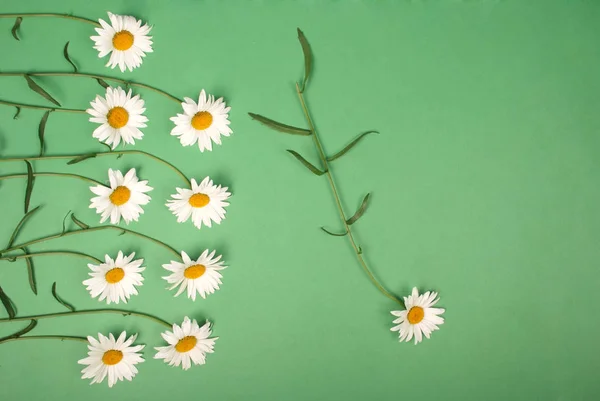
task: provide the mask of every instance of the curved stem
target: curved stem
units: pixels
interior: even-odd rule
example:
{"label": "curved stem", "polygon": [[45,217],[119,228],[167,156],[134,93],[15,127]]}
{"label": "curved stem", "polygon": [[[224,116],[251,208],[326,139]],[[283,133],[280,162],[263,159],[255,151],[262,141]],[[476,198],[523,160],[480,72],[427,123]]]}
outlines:
{"label": "curved stem", "polygon": [[[99,185],[106,186],[106,185],[94,179],[87,177],[75,174],[65,173],[55,173],[42,172],[38,173],[33,173],[33,177],[51,176],[56,177],[61,177],[76,178],[88,182]],[[26,178],[29,176],[26,174],[14,174],[10,175],[0,176],[0,180],[16,178]]]}
{"label": "curved stem", "polygon": [[66,340],[71,340],[76,341],[83,342],[87,343],[88,341],[85,337],[73,336],[51,335],[37,335],[33,336],[23,336],[7,338],[3,340],[0,340],[0,344],[13,341],[26,340],[52,339],[61,340],[61,341]]}
{"label": "curved stem", "polygon": [[63,112],[82,113],[86,113],[86,110],[80,109],[72,109],[64,108],[50,107],[34,105],[27,104],[14,102],[11,102],[0,100],[0,105],[4,105],[9,106],[23,108],[46,110],[58,112]]}
{"label": "curved stem", "polygon": [[96,79],[108,80],[121,83],[125,85],[147,89],[160,94],[180,104],[184,101],[164,91],[146,84],[139,83],[113,77],[103,75],[83,73],[67,72],[41,72],[37,73],[33,72],[32,73],[26,72],[0,72],[0,76],[23,76],[27,75],[32,76],[63,76],[86,77]]}
{"label": "curved stem", "polygon": [[31,258],[41,256],[67,255],[70,255],[89,259],[95,262],[99,263],[103,263],[103,261],[88,254],[78,252],[70,251],[49,251],[45,252],[31,253],[26,254],[11,256],[6,256],[0,257],[0,261],[3,260],[10,260],[27,258]]}
{"label": "curved stem", "polygon": [[115,313],[125,316],[134,316],[143,317],[158,323],[167,327],[172,328],[172,325],[165,321],[155,316],[141,312],[130,311],[119,309],[93,309],[89,310],[80,310],[47,314],[26,316],[20,317],[0,319],[0,323],[5,322],[11,322],[29,320],[38,320],[48,318],[90,314]]}
{"label": "curved stem", "polygon": [[172,164],[165,160],[159,157],[144,151],[138,150],[126,150],[122,151],[116,151],[98,152],[86,154],[65,155],[49,156],[20,157],[14,158],[0,158],[0,162],[28,161],[41,160],[71,159],[83,156],[90,156],[90,158],[95,157],[124,155],[131,154],[141,154],[157,161],[173,170],[180,177],[185,181],[188,186],[191,186],[190,180],[186,177],[184,173]]}
{"label": "curved stem", "polygon": [[358,260],[361,266],[371,281],[384,296],[404,306],[403,302],[384,288],[375,277],[364,260],[363,254],[357,245],[350,226],[344,213],[340,198],[327,158],[323,150],[322,146],[306,104],[303,93],[296,82],[296,89],[305,117],[310,129],[314,143],[332,191],[334,198],[340,217],[342,223]]}
{"label": "curved stem", "polygon": [[24,18],[31,17],[52,17],[68,19],[87,23],[93,25],[97,27],[102,27],[99,23],[93,20],[82,17],[79,17],[66,14],[52,13],[12,13],[10,14],[0,14],[0,18],[15,18],[20,17]]}

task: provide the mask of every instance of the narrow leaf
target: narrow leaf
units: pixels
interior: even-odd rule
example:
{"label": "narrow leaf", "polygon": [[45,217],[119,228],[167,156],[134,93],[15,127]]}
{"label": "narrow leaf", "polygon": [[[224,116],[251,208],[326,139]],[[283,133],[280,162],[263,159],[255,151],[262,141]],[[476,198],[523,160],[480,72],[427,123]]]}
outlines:
{"label": "narrow leaf", "polygon": [[61,304],[71,311],[72,312],[76,311],[75,310],[75,308],[69,303],[65,301],[60,297],[58,295],[56,292],[56,282],[54,282],[52,286],[52,294],[55,299]]}
{"label": "narrow leaf", "polygon": [[258,121],[263,124],[275,130],[286,133],[297,135],[307,136],[311,135],[311,131],[309,130],[291,126],[280,123],[260,115],[253,113],[248,113],[251,118]]}
{"label": "narrow leaf", "polygon": [[20,41],[20,39],[18,36],[18,31],[20,27],[22,20],[23,20],[22,17],[17,17],[14,24],[12,29],[11,30],[12,35],[16,40]]}
{"label": "narrow leaf", "polygon": [[126,234],[126,231],[122,231],[118,236],[121,236]]}
{"label": "narrow leaf", "polygon": [[8,256],[6,260],[11,263],[16,262],[17,258],[15,257],[9,258],[11,257],[9,257]]}
{"label": "narrow leaf", "polygon": [[302,86],[302,91],[304,91],[306,87],[309,77],[311,73],[312,65],[312,57],[310,47],[308,42],[303,32],[298,28],[297,30],[298,34],[298,38],[300,42],[304,56],[305,72],[304,78]]}
{"label": "narrow leaf", "polygon": [[14,318],[16,314],[14,306],[12,301],[8,296],[3,290],[1,286],[0,289],[0,300],[2,303],[8,314],[10,320]]}
{"label": "narrow leaf", "polygon": [[86,224],[77,219],[74,214],[71,214],[71,218],[73,222],[81,228],[84,229],[88,229],[89,227],[90,226]]}
{"label": "narrow leaf", "polygon": [[25,74],[24,76],[30,89],[37,93],[54,104],[60,107],[62,105],[57,101],[47,92],[36,83],[29,75]]}
{"label": "narrow leaf", "polygon": [[62,228],[61,236],[65,234],[66,230],[66,221],[69,216],[71,213],[71,211],[69,211],[65,216],[63,219]]}
{"label": "narrow leaf", "polygon": [[11,236],[7,246],[7,249],[11,247],[16,239],[19,232],[21,228],[24,224],[40,207],[41,206],[38,206],[26,213],[16,226]]}
{"label": "narrow leaf", "polygon": [[16,108],[16,112],[14,116],[13,115],[13,119],[18,119],[19,115],[21,111],[21,108],[17,106]]}
{"label": "narrow leaf", "polygon": [[73,68],[75,73],[77,73],[78,69],[69,56],[68,51],[68,47],[70,42],[68,41],[65,45],[63,52],[63,54],[66,60],[70,63]]}
{"label": "narrow leaf", "polygon": [[24,213],[28,213],[30,201],[34,183],[34,179],[33,170],[30,162],[26,160],[25,161],[25,162],[27,166],[27,182],[25,198],[24,207]]}
{"label": "narrow leaf", "polygon": [[332,161],[337,159],[344,155],[345,154],[350,150],[361,140],[366,136],[369,134],[380,134],[376,131],[368,131],[361,134],[356,138],[340,151],[333,156],[327,158],[328,161]]}
{"label": "narrow leaf", "polygon": [[103,79],[99,78],[96,79],[96,80],[102,87],[106,89],[107,88],[109,87],[109,84],[104,81]]}
{"label": "narrow leaf", "polygon": [[326,171],[322,171],[316,167],[306,160],[306,159],[296,152],[288,149],[287,152],[291,153],[294,157],[298,160],[313,173],[318,176],[324,175]]}
{"label": "narrow leaf", "polygon": [[352,225],[354,223],[363,215],[367,208],[369,199],[370,197],[370,193],[368,193],[364,198],[359,208],[353,216],[349,218],[346,222],[348,225]]}
{"label": "narrow leaf", "polygon": [[[37,287],[35,279],[35,273],[32,259],[29,257],[25,258],[24,258],[26,262],[27,266],[28,277],[30,286],[34,294],[37,295]],[[28,255],[28,252],[26,248],[22,247],[23,248],[19,248],[25,253],[23,254]]]}
{"label": "narrow leaf", "polygon": [[91,153],[89,154],[84,154],[72,159],[66,164],[71,165],[72,165],[88,159],[90,158],[94,158],[96,157],[96,153]]}
{"label": "narrow leaf", "polygon": [[44,152],[45,148],[44,140],[46,124],[48,119],[49,115],[53,110],[47,110],[44,114],[40,122],[38,130],[38,134],[40,145],[40,152],[39,156],[42,156]]}
{"label": "narrow leaf", "polygon": [[100,143],[109,149],[108,150],[109,152],[113,151],[113,150],[110,145],[107,144],[103,142]]}
{"label": "narrow leaf", "polygon": [[8,336],[0,338],[0,343],[8,339],[17,338],[26,334],[32,330],[37,326],[37,320],[33,319],[32,318],[29,324],[29,325],[22,329]]}
{"label": "narrow leaf", "polygon": [[347,235],[347,232],[341,233],[335,233],[331,232],[323,227],[320,227],[324,232],[330,235],[339,237]]}

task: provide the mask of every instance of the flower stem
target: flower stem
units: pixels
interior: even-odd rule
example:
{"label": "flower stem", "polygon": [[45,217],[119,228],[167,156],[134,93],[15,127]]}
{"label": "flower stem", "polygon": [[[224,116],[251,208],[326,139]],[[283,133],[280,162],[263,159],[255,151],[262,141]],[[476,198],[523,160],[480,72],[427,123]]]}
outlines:
{"label": "flower stem", "polygon": [[59,112],[85,113],[87,112],[82,109],[72,109],[64,108],[50,107],[34,105],[27,104],[21,103],[11,102],[0,100],[0,105],[12,106],[14,107],[34,109],[43,110],[47,110]]}
{"label": "flower stem", "polygon": [[68,19],[87,23],[93,25],[97,27],[102,27],[99,23],[93,20],[82,17],[79,17],[66,14],[52,13],[12,13],[10,14],[0,14],[0,18],[16,18],[20,17],[24,18],[33,17],[52,17]]}
{"label": "flower stem", "polygon": [[61,341],[68,340],[83,342],[87,343],[89,341],[85,337],[73,336],[51,335],[36,335],[34,336],[26,336],[12,337],[0,340],[0,344],[13,341],[26,340],[52,339],[61,340]]}
{"label": "flower stem", "polygon": [[358,260],[361,266],[371,281],[383,295],[399,304],[404,306],[403,302],[384,288],[375,277],[369,268],[364,259],[362,250],[360,250],[352,233],[351,226],[347,223],[347,219],[344,212],[339,194],[326,156],[314,125],[305,100],[303,92],[296,82],[296,90],[307,122],[312,135],[313,140],[327,178],[330,185],[339,214],[342,223]]}
{"label": "flower stem", "polygon": [[[38,173],[33,173],[34,178],[35,177],[49,176],[56,177],[61,177],[76,178],[91,183],[100,185],[104,186],[106,185],[101,182],[91,178],[75,174],[65,173],[58,173],[40,172]],[[16,178],[26,178],[29,176],[26,174],[14,174],[10,175],[0,176],[0,180]]]}
{"label": "flower stem", "polygon": [[118,78],[103,75],[83,73],[67,72],[38,72],[40,73],[32,72],[33,73],[25,72],[0,72],[0,76],[27,76],[25,75],[34,76],[61,76],[82,77],[86,77],[94,79],[110,80],[111,81],[118,82],[125,85],[142,88],[158,93],[179,104],[183,102],[182,100],[164,91],[146,84],[138,83]]}
{"label": "flower stem", "polygon": [[27,258],[31,258],[41,256],[67,255],[70,255],[89,259],[95,262],[100,263],[104,263],[99,259],[94,257],[88,254],[78,252],[70,251],[49,251],[45,252],[31,253],[26,254],[11,256],[6,256],[0,257],[0,260],[10,260]]}

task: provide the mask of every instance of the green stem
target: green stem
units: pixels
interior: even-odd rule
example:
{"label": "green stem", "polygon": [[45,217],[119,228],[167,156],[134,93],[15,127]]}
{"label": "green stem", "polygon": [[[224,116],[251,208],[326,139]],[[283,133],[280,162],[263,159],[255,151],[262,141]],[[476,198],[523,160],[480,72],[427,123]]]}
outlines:
{"label": "green stem", "polygon": [[101,260],[90,255],[83,253],[71,251],[49,251],[45,252],[31,253],[13,256],[6,256],[0,257],[0,260],[10,260],[27,258],[31,258],[41,256],[67,255],[70,255],[89,259],[95,262],[100,263],[104,263]]}
{"label": "green stem", "polygon": [[97,27],[102,27],[99,23],[93,20],[87,18],[74,16],[66,14],[52,13],[12,13],[10,14],[0,14],[0,18],[16,18],[20,17],[24,18],[33,17],[52,17],[68,19],[87,23],[93,25]]}
{"label": "green stem", "polygon": [[13,341],[26,340],[52,339],[61,340],[61,341],[68,340],[83,342],[87,343],[88,342],[87,338],[83,337],[75,336],[50,335],[49,335],[38,335],[34,336],[26,336],[12,337],[0,340],[0,344]]}
{"label": "green stem", "polygon": [[296,90],[307,122],[312,135],[313,140],[321,161],[323,169],[329,182],[340,217],[342,223],[358,260],[361,266],[371,281],[383,295],[403,306],[405,305],[400,299],[393,295],[383,287],[375,277],[364,260],[363,253],[359,248],[352,233],[351,227],[348,223],[342,206],[340,197],[328,162],[307,106],[303,93],[296,82]]}
{"label": "green stem", "polygon": [[46,76],[60,76],[83,77],[113,81],[121,83],[125,85],[147,89],[160,94],[180,104],[184,101],[160,89],[147,85],[113,77],[103,75],[82,73],[68,72],[41,72],[37,73],[33,72],[32,73],[26,72],[0,72],[0,76],[39,76],[37,77]]}
{"label": "green stem", "polygon": [[[94,179],[87,177],[75,174],[65,173],[56,173],[40,172],[38,173],[33,173],[33,177],[51,176],[55,177],[76,178],[88,182],[99,185],[106,186],[106,185]],[[26,178],[29,176],[26,174],[14,174],[12,175],[0,176],[0,180],[16,178]]]}
{"label": "green stem", "polygon": [[14,102],[11,102],[0,100],[0,105],[13,106],[11,107],[27,108],[31,109],[46,110],[60,112],[84,113],[86,113],[86,110],[78,109],[59,108],[55,107],[50,107],[34,105],[27,104]]}

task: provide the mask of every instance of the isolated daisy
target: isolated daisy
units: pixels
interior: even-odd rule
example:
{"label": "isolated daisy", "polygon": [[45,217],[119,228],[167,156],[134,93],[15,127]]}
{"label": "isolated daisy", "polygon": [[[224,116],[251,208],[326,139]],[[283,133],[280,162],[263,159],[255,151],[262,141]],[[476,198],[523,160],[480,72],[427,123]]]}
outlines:
{"label": "isolated daisy", "polygon": [[178,114],[170,119],[177,125],[171,130],[171,135],[178,136],[180,141],[183,146],[189,146],[194,145],[197,141],[201,153],[205,150],[212,151],[212,142],[221,145],[221,135],[228,137],[232,132],[229,126],[228,113],[231,107],[227,107],[222,98],[215,100],[213,95],[208,95],[202,90],[197,103],[191,99],[186,97],[182,103],[184,114]]}
{"label": "isolated daisy", "polygon": [[172,285],[169,290],[179,287],[175,297],[187,290],[188,297],[195,301],[197,292],[203,298],[219,289],[219,285],[223,283],[221,281],[222,275],[218,272],[227,267],[223,265],[224,262],[220,261],[222,255],[215,256],[215,250],[210,253],[206,249],[196,261],[191,260],[189,256],[184,252],[181,253],[183,263],[173,261],[169,264],[163,264],[163,268],[173,273],[162,278]]}
{"label": "isolated daisy", "polygon": [[79,364],[88,365],[81,371],[83,374],[82,379],[87,379],[92,378],[91,384],[102,382],[107,375],[108,377],[108,384],[110,388],[118,381],[125,379],[131,381],[138,371],[135,365],[145,361],[139,352],[146,346],[142,345],[131,346],[136,339],[137,335],[132,335],[126,341],[126,333],[124,330],[116,340],[112,334],[106,337],[99,333],[98,340],[91,336],[87,336],[88,342],[88,357],[78,361]]}
{"label": "isolated daisy", "polygon": [[88,121],[101,124],[93,133],[93,137],[109,145],[114,149],[122,141],[128,144],[135,144],[134,139],[142,139],[143,134],[139,128],[145,128],[148,118],[143,115],[145,111],[144,102],[139,95],[132,97],[132,93],[131,88],[127,93],[120,87],[114,88],[108,87],[104,98],[98,95],[91,103],[92,108],[85,111],[92,116]]}
{"label": "isolated daisy", "polygon": [[142,62],[142,58],[146,56],[146,53],[152,52],[152,37],[147,35],[152,28],[146,24],[142,25],[142,21],[130,16],[115,15],[109,12],[110,25],[102,19],[98,19],[102,28],[94,28],[99,35],[90,37],[95,43],[94,48],[99,51],[99,57],[102,58],[110,54],[109,62],[105,65],[114,69],[117,65],[123,73],[127,67],[130,71],[140,66]]}
{"label": "isolated daisy", "polygon": [[212,180],[207,177],[198,185],[195,179],[191,179],[192,190],[188,189],[176,188],[177,194],[170,195],[173,199],[168,200],[166,205],[172,212],[176,216],[179,223],[185,222],[191,217],[195,226],[200,229],[203,223],[206,227],[211,227],[211,220],[218,224],[225,218],[226,212],[224,208],[230,204],[224,201],[231,197],[231,193],[227,192],[228,188],[214,185]]}
{"label": "isolated daisy", "polygon": [[105,262],[99,265],[87,264],[92,271],[88,274],[92,277],[83,282],[93,299],[99,296],[99,301],[106,299],[107,304],[113,302],[118,304],[122,300],[125,304],[130,297],[138,294],[136,287],[141,286],[144,279],[140,273],[144,271],[146,267],[142,267],[143,259],[133,260],[135,253],[132,253],[126,258],[120,250],[115,261],[109,256],[105,254]]}
{"label": "isolated daisy", "polygon": [[208,338],[211,334],[210,322],[208,320],[201,328],[195,320],[191,320],[186,316],[181,326],[173,323],[173,332],[167,331],[161,334],[162,338],[170,345],[154,348],[158,351],[154,357],[156,359],[162,359],[171,366],[177,366],[181,365],[184,370],[188,369],[193,365],[200,365],[205,364],[206,353],[214,353],[214,344],[218,337]]}
{"label": "isolated daisy", "polygon": [[404,341],[409,342],[414,336],[415,344],[422,342],[422,335],[429,339],[431,332],[439,329],[438,325],[444,324],[444,319],[440,315],[446,311],[441,308],[432,308],[439,300],[437,292],[427,292],[420,296],[417,289],[413,288],[411,296],[404,297],[404,303],[407,310],[397,311],[392,311],[391,314],[399,318],[392,322],[398,325],[390,329],[393,331],[399,331],[399,338],[401,342]]}
{"label": "isolated daisy", "polygon": [[136,170],[132,167],[124,177],[121,171],[109,169],[108,173],[110,184],[110,188],[103,185],[99,185],[94,187],[90,187],[91,191],[98,196],[91,199],[90,208],[95,208],[97,213],[102,215],[100,222],[101,224],[110,217],[111,224],[119,224],[121,216],[128,225],[132,220],[137,221],[140,214],[144,212],[140,205],[145,205],[150,201],[151,197],[145,194],[153,189],[147,185],[147,180],[140,181],[136,175]]}

